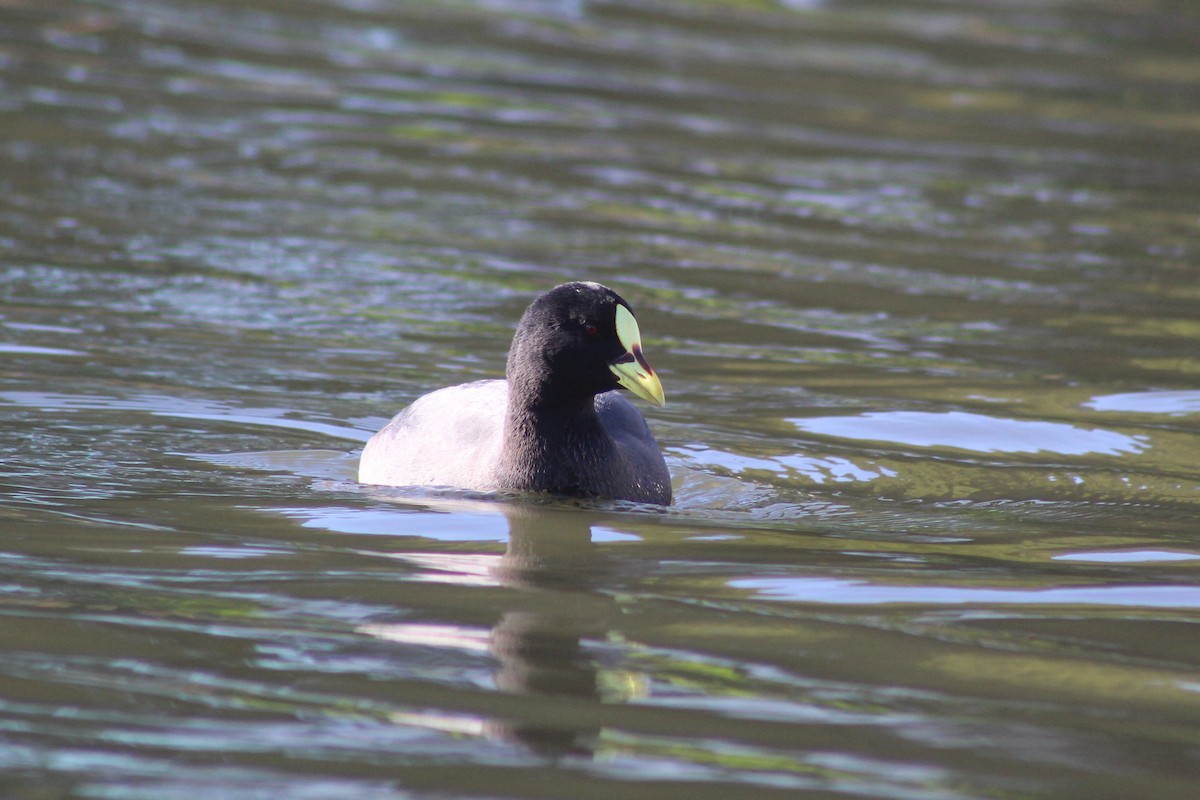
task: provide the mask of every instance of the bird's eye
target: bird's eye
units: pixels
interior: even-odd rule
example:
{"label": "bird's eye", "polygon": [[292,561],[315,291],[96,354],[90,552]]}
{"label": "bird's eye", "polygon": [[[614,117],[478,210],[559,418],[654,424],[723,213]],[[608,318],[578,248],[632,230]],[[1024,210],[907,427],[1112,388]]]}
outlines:
{"label": "bird's eye", "polygon": [[590,336],[594,336],[599,333],[599,329],[596,325],[591,323],[587,323],[584,327],[584,331],[586,335]]}

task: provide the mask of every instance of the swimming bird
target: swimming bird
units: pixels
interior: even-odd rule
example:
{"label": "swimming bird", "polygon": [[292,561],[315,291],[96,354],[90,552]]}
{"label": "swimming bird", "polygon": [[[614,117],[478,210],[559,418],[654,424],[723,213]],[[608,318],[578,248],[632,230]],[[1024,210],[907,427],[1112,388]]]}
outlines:
{"label": "swimming bird", "polygon": [[359,461],[360,483],[397,486],[439,486],[478,490],[499,490],[627,500],[667,505],[671,502],[670,476],[656,440],[636,406],[615,390],[621,388],[659,407],[666,402],[661,382],[643,355],[639,328],[630,305],[611,289],[591,281],[561,284],[536,298],[520,318],[508,356],[505,380],[483,380],[444,388],[422,396],[400,412],[368,441]]}

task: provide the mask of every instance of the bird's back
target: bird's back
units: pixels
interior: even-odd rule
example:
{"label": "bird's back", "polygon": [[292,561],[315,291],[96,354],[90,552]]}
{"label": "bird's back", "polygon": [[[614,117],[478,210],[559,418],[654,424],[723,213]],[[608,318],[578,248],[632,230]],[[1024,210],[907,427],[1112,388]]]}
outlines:
{"label": "bird's back", "polygon": [[442,486],[481,490],[496,489],[496,467],[501,453],[508,385],[502,380],[486,380],[448,387],[422,396],[400,412],[368,441],[360,459],[359,481],[368,484],[402,486]]}

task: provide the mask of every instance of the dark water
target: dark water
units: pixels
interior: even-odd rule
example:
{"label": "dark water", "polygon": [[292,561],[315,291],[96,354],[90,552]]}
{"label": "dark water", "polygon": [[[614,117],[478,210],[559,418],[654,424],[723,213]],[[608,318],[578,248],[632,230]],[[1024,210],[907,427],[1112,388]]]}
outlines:
{"label": "dark water", "polygon": [[[0,796],[16,798],[931,798],[1196,798],[1200,787],[1200,12],[1189,2],[716,2],[9,0],[0,12]],[[400,406],[433,387],[498,374],[515,319],[535,292],[574,277],[608,282],[633,303],[670,404],[648,413],[676,477],[676,506],[562,505],[364,488],[354,484],[355,448]]]}

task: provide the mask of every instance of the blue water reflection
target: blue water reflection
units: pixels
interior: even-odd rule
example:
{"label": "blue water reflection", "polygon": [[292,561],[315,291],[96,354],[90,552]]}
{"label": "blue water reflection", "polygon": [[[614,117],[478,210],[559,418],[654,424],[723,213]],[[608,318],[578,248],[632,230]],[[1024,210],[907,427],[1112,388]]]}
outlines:
{"label": "blue water reflection", "polygon": [[1148,438],[1140,435],[1132,436],[1098,428],[1085,428],[1069,424],[1037,420],[1023,420],[994,417],[960,411],[942,412],[888,411],[857,415],[790,419],[799,429],[810,433],[849,439],[892,442],[919,447],[943,447],[987,453],[1054,453],[1064,455],[1105,454],[1103,455],[1139,454],[1150,446]]}
{"label": "blue water reflection", "polygon": [[922,605],[1075,605],[1189,609],[1200,608],[1200,586],[1160,585],[1075,586],[1021,589],[959,586],[901,585],[881,585],[858,580],[820,577],[737,578],[729,582],[731,587],[752,591],[764,599],[840,605],[878,605],[899,604]]}
{"label": "blue water reflection", "polygon": [[1200,391],[1186,390],[1176,391],[1156,391],[1121,393],[1098,396],[1083,404],[1088,408],[1103,412],[1127,412],[1170,415],[1177,416],[1200,413]]}

